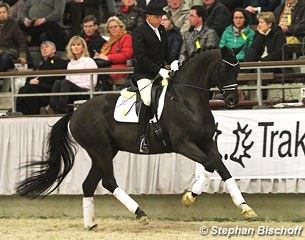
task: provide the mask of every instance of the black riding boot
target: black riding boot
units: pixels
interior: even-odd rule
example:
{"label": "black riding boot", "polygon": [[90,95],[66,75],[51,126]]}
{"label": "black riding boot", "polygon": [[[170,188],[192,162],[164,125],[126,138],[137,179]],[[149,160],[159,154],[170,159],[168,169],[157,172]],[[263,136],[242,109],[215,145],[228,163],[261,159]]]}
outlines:
{"label": "black riding boot", "polygon": [[139,139],[140,147],[139,149],[140,153],[149,153],[149,142],[146,135],[147,133],[147,126],[149,119],[149,107],[142,103],[139,115],[139,122],[138,127]]}

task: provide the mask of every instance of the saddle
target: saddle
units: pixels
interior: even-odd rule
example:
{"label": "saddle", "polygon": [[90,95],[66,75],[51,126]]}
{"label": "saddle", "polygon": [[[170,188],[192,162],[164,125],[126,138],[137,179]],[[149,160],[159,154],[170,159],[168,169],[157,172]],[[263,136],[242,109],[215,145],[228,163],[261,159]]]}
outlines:
{"label": "saddle", "polygon": [[[166,152],[171,152],[171,144],[169,136],[161,127],[159,123],[159,119],[158,112],[159,101],[163,88],[162,83],[161,85],[162,77],[160,76],[153,81],[153,83],[151,91],[151,104],[149,107],[149,114],[150,114],[149,118],[151,119],[155,116],[156,122],[150,122],[150,124],[148,124],[153,126],[154,132],[157,137],[157,139],[161,142],[164,147]],[[127,91],[132,93],[136,98],[135,106],[136,110],[136,113],[139,117],[139,113],[142,103],[140,92],[134,79],[132,77],[130,87],[127,88]]]}
{"label": "saddle", "polygon": [[[151,91],[151,105],[149,106],[150,110],[150,118],[153,118],[155,115],[158,120],[157,115],[157,111],[159,103],[159,99],[163,89],[163,87],[161,84],[162,77],[158,77],[153,83]],[[142,102],[139,89],[136,82],[133,77],[130,82],[130,87],[126,88],[127,92],[133,93],[131,94],[136,97],[136,112],[138,116]]]}

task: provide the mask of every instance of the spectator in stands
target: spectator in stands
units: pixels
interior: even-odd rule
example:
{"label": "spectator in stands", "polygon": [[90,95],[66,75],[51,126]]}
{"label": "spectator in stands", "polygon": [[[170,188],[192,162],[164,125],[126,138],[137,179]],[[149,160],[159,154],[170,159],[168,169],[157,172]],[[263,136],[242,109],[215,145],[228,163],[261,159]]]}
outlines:
{"label": "spectator in stands", "polygon": [[169,52],[170,52],[171,56],[178,60],[179,56],[179,55],[182,44],[182,37],[179,28],[176,27],[171,20],[171,18],[166,14],[162,16],[162,20],[161,23],[165,28],[167,36]]}
{"label": "spectator in stands", "polygon": [[26,42],[21,30],[20,29],[17,22],[13,19],[9,17],[9,5],[5,3],[0,3],[0,72],[7,72],[10,68],[14,68],[14,64],[13,61],[18,61],[23,65],[27,63],[26,56]]}
{"label": "spectator in stands", "polygon": [[126,30],[130,33],[138,26],[139,26],[144,23],[145,19],[143,12],[135,5],[136,1],[137,0],[122,0],[123,4],[124,5],[119,8],[118,8],[115,14],[125,25],[126,26]]}
{"label": "spectator in stands", "polygon": [[81,30],[81,24],[83,21],[84,16],[92,15],[96,17],[96,21],[98,26],[100,22],[99,19],[100,19],[99,14],[99,0],[72,0],[66,4],[66,8],[67,8],[71,15],[71,34],[72,36],[79,35],[79,34]]}
{"label": "spectator in stands", "polygon": [[[38,67],[34,70],[46,70],[67,69],[67,61],[60,58],[56,56],[56,47],[54,43],[49,41],[46,41],[42,43],[40,48],[41,52],[42,60]],[[55,81],[60,79],[64,79],[64,76],[41,76],[39,77],[28,77],[24,86],[19,89],[19,94],[45,93],[50,93],[52,89],[53,85]],[[47,106],[50,100],[50,96],[37,96],[33,97],[18,97],[16,101],[17,112],[21,112],[25,115],[32,114],[39,114],[41,107]]]}
{"label": "spectator in stands", "polygon": [[250,17],[250,24],[253,25],[257,25],[258,23],[257,18],[257,14],[261,13],[262,12],[274,11],[274,8],[275,10],[277,3],[276,5],[275,1],[269,0],[243,0],[243,6],[248,13]]}
{"label": "spectator in stands", "polygon": [[207,10],[208,14],[208,16],[206,20],[205,19],[205,24],[216,31],[219,38],[221,38],[222,35],[226,27],[230,24],[231,14],[227,7],[222,4],[223,3],[218,2],[215,0],[203,0],[204,5]]}
{"label": "spectator in stands", "polygon": [[[278,61],[282,60],[282,47],[286,42],[285,36],[280,27],[276,25],[274,14],[271,12],[263,12],[258,15],[258,24],[257,31],[255,35],[252,43],[250,47],[246,50],[244,61],[246,62],[269,61]],[[265,72],[281,72],[282,69],[276,68],[274,69],[264,69]],[[267,96],[268,91],[263,89],[262,94],[263,100],[266,100],[268,95]],[[263,82],[263,85],[267,84]]]}
{"label": "spectator in stands", "polygon": [[21,11],[23,8],[25,4],[25,1],[23,0],[4,0],[1,2],[6,3],[10,6],[8,7],[10,7],[9,16],[14,19],[17,20],[19,19]]}
{"label": "spectator in stands", "polygon": [[87,15],[83,20],[83,32],[81,33],[81,37],[85,39],[88,49],[89,53],[91,58],[93,58],[96,52],[100,52],[101,49],[103,45],[106,41],[101,35],[99,31],[98,30],[97,19],[92,15]]}
{"label": "spectator in stands", "polygon": [[287,43],[291,43],[291,44],[295,43],[304,42],[305,32],[305,4],[304,0],[286,0],[286,1],[276,8],[274,12],[276,20],[276,22],[281,28],[283,32],[286,36]]}
{"label": "spectator in stands", "polygon": [[173,58],[169,52],[168,48],[167,37],[164,26],[161,23],[162,15],[166,14],[162,9],[162,5],[154,2],[152,2],[147,5],[145,12],[146,16],[146,21],[140,26],[135,29],[132,34],[132,43],[135,57],[134,78],[137,82],[138,87],[140,91],[141,98],[143,102],[139,115],[139,123],[138,127],[140,148],[139,152],[145,153],[149,153],[149,143],[146,135],[147,124],[149,120],[149,107],[151,103],[151,94],[152,80],[160,74],[162,78],[169,78],[169,71],[165,67],[166,63],[170,64],[173,71],[178,70],[178,61]]}
{"label": "spectator in stands", "polygon": [[[127,33],[125,25],[117,16],[113,16],[108,19],[106,26],[106,30],[109,34],[110,38],[103,46],[100,53],[96,53],[94,57],[97,61],[99,66],[99,59],[111,62],[111,68],[119,68],[127,66],[127,61],[133,58],[132,38],[130,34]],[[126,74],[110,74],[110,78],[122,78],[126,77]]]}
{"label": "spectator in stands", "polygon": [[183,42],[180,53],[179,58],[179,62],[183,62],[185,60],[190,56],[192,52],[199,48],[210,47],[215,47],[219,45],[219,38],[215,30],[208,28],[204,21],[207,19],[207,13],[206,9],[202,6],[195,5],[191,7],[189,16],[190,28],[183,36]]}
{"label": "spectator in stands", "polygon": [[286,42],[285,36],[280,27],[276,25],[275,20],[274,14],[271,12],[265,12],[258,14],[258,20],[259,22],[255,36],[251,45],[246,52],[244,60],[248,62],[267,61],[280,61],[282,58],[282,47]]}
{"label": "spectator in stands", "polygon": [[231,25],[227,27],[222,35],[219,46],[221,47],[226,46],[232,49],[236,49],[241,48],[236,56],[239,61],[244,61],[245,51],[248,49],[252,42],[254,35],[254,31],[249,27],[248,22],[249,20],[247,12],[242,8],[238,8],[233,11],[232,21]]}
{"label": "spectator in stands", "polygon": [[168,4],[164,9],[168,16],[170,16],[172,21],[175,25],[175,26],[179,28],[182,35],[183,36],[185,32],[189,29],[190,25],[189,24],[188,17],[190,9],[189,5],[184,2],[184,0],[168,0]]}
{"label": "spectator in stands", "polygon": [[43,0],[45,1],[37,0],[27,0],[25,5],[21,12],[20,20],[21,20],[20,26],[22,30],[31,38],[30,44],[36,46],[40,46],[41,42],[48,40],[54,42],[58,50],[64,50],[66,46],[66,41],[65,34],[62,28],[63,13],[65,5],[65,1],[61,0]]}
{"label": "spectator in stands", "polygon": [[[67,68],[68,70],[85,69],[93,69],[97,68],[95,61],[89,57],[89,54],[85,40],[79,36],[73,36],[70,40],[67,46],[67,57],[71,60],[68,64]],[[83,74],[81,75],[67,75],[64,80],[56,80],[54,84],[52,89],[52,93],[83,92],[87,92],[91,87],[91,74]],[[77,100],[88,99],[88,95],[73,95],[71,96],[65,95],[61,96],[51,96],[49,106],[40,109],[40,113],[43,114],[66,113],[74,109],[67,105]],[[93,89],[96,85],[97,81],[97,75],[93,75]]]}

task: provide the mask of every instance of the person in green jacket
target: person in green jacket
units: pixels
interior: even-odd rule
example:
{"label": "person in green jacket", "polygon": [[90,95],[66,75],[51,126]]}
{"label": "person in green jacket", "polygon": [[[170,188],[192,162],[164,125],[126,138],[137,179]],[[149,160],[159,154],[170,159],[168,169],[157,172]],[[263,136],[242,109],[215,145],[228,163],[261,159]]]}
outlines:
{"label": "person in green jacket", "polygon": [[252,42],[255,33],[250,27],[248,24],[248,16],[245,10],[241,8],[237,8],[233,11],[232,16],[232,24],[227,27],[222,35],[219,46],[220,47],[226,46],[234,50],[234,49],[238,49],[242,47],[238,54],[236,56],[239,61],[244,61],[245,51],[248,49]]}

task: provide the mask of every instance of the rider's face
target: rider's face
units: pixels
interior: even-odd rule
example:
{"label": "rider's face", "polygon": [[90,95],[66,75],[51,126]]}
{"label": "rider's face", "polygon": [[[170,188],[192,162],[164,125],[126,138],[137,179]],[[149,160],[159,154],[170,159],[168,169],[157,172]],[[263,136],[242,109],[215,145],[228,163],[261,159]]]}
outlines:
{"label": "rider's face", "polygon": [[158,28],[160,26],[162,18],[162,16],[157,15],[153,15],[147,14],[147,20],[149,23],[150,24],[155,28]]}

